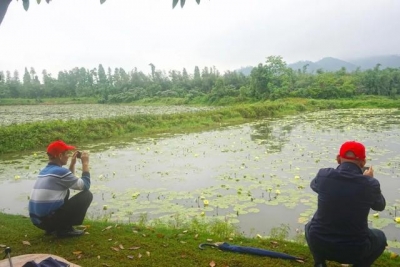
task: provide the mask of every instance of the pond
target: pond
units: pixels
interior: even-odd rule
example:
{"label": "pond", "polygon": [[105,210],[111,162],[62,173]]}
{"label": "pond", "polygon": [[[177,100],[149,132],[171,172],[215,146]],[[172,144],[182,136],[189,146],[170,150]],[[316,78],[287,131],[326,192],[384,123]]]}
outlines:
{"label": "pond", "polygon": [[[289,225],[292,235],[304,229],[304,224],[310,219],[316,208],[317,195],[308,187],[319,168],[338,166],[335,160],[340,144],[348,140],[357,140],[366,144],[368,165],[372,165],[387,202],[387,208],[378,215],[372,210],[370,214],[370,225],[384,230],[389,240],[395,241],[400,226],[393,219],[400,214],[397,209],[400,204],[399,196],[400,140],[400,112],[396,109],[357,109],[324,111],[264,120],[238,126],[225,127],[212,131],[175,135],[161,135],[156,138],[141,138],[110,143],[101,143],[79,148],[90,151],[90,160],[94,201],[89,209],[89,217],[115,221],[134,222],[145,218],[150,221],[155,219],[178,223],[195,217],[201,220],[219,219],[228,221],[235,225],[247,236],[268,235],[272,228],[285,224]],[[22,153],[0,161],[0,210],[8,213],[25,214],[29,193],[39,171],[47,162],[44,151],[31,154]],[[390,242],[391,247],[398,247],[398,242]]]}

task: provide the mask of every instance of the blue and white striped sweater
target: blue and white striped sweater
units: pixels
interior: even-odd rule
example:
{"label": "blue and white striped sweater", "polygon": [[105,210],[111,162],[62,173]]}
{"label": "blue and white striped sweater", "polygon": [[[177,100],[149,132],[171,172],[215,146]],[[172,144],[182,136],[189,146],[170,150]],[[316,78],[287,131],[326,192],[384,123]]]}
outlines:
{"label": "blue and white striped sweater", "polygon": [[89,190],[90,186],[90,172],[82,172],[82,178],[76,177],[70,170],[57,165],[53,163],[49,163],[39,174],[35,184],[31,192],[29,203],[29,212],[31,220],[35,225],[40,224],[40,218],[47,215],[61,207],[64,203],[65,198],[69,189],[82,190]]}

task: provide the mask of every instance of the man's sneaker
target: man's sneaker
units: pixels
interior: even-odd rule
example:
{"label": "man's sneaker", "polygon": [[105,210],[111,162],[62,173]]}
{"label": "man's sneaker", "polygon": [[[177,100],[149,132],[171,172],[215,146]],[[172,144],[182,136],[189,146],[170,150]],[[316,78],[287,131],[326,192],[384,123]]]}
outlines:
{"label": "man's sneaker", "polygon": [[73,237],[80,236],[84,234],[84,231],[82,230],[77,230],[72,227],[64,230],[58,230],[57,233],[57,237]]}

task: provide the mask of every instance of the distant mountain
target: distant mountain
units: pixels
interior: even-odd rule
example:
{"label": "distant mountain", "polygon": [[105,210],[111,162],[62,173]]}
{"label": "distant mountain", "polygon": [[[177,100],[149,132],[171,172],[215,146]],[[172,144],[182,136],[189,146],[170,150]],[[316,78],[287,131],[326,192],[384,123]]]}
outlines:
{"label": "distant mountain", "polygon": [[319,69],[320,69],[327,72],[332,72],[337,71],[344,67],[346,68],[346,71],[350,72],[355,70],[357,69],[357,65],[351,63],[346,61],[330,57],[326,57],[316,62],[306,61],[300,61],[292,64],[288,64],[288,68],[289,67],[295,70],[303,70],[303,65],[304,67],[307,63],[307,72],[310,73],[314,73]]}
{"label": "distant mountain", "polygon": [[339,70],[343,67],[345,67],[347,71],[353,71],[357,69],[357,66],[349,62],[348,62],[338,59],[330,57],[326,57],[316,62],[317,65],[321,66],[321,68],[325,71],[331,72]]}
{"label": "distant mountain", "polygon": [[248,66],[246,67],[241,67],[240,69],[236,69],[235,71],[243,74],[247,76],[250,75],[251,72],[253,68],[252,66]]}
{"label": "distant mountain", "polygon": [[[319,68],[327,72],[332,72],[340,70],[344,66],[348,72],[355,71],[358,67],[361,70],[373,69],[377,64],[381,64],[380,69],[389,68],[400,68],[400,55],[386,55],[384,56],[378,56],[362,58],[347,60],[346,61],[339,59],[330,57],[326,57],[318,61],[314,62],[306,60],[293,63],[286,65],[294,70],[303,70],[303,67],[307,66],[307,73],[315,73]],[[247,67],[243,67],[235,71],[248,75],[250,74],[253,67],[248,65]]]}
{"label": "distant mountain", "polygon": [[338,71],[344,66],[348,72],[355,71],[358,67],[362,70],[373,69],[377,64],[381,64],[381,69],[388,68],[388,67],[395,68],[400,68],[400,56],[396,55],[388,55],[386,56],[376,56],[372,57],[355,59],[346,61],[330,57],[326,57],[320,60],[315,62],[307,61],[301,61],[287,65],[291,68],[295,70],[302,70],[304,65],[308,64],[307,68],[307,72],[312,73],[319,69],[330,72]]}
{"label": "distant mountain", "polygon": [[311,61],[298,61],[298,62],[291,64],[288,65],[288,67],[292,68],[294,70],[298,70],[298,69],[302,70],[306,67],[308,72],[313,71],[311,72],[315,72],[318,69],[322,67],[320,66],[315,63]]}
{"label": "distant mountain", "polygon": [[388,55],[384,56],[377,56],[373,57],[356,59],[349,61],[350,62],[357,66],[359,66],[362,70],[374,68],[377,64],[381,64],[380,68],[382,69],[387,68],[399,68],[400,66],[400,55]]}

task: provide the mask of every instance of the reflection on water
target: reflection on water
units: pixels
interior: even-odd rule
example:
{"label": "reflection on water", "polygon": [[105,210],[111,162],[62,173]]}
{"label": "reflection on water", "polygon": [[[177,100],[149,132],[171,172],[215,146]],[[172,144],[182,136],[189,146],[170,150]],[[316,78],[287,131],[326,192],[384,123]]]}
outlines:
{"label": "reflection on water", "polygon": [[[268,234],[272,227],[289,224],[293,235],[296,228],[301,230],[316,208],[316,195],[308,186],[320,167],[336,167],[335,158],[341,143],[347,140],[358,140],[366,144],[368,165],[374,166],[376,177],[380,180],[383,193],[387,200],[387,209],[377,217],[370,216],[371,226],[384,229],[390,239],[395,240],[396,225],[394,219],[395,210],[400,206],[398,181],[400,173],[400,131],[398,110],[334,110],[309,113],[277,119],[269,119],[239,126],[222,128],[214,131],[176,135],[164,135],[157,138],[143,138],[92,144],[82,148],[90,151],[90,159],[94,202],[89,211],[91,217],[125,221],[138,221],[145,213],[148,219],[174,220],[177,213],[184,219],[198,218],[202,220],[217,218],[235,223],[246,235]],[[45,152],[27,155],[23,153],[0,161],[0,209],[7,212],[27,214],[27,197],[39,171],[46,163]]]}
{"label": "reflection on water", "polygon": [[284,123],[277,125],[275,120],[270,119],[272,120],[260,122],[256,124],[251,126],[252,132],[250,135],[251,139],[259,144],[265,145],[267,151],[272,152],[280,152],[283,146],[289,139],[291,131],[294,127],[297,121],[287,121]]}

